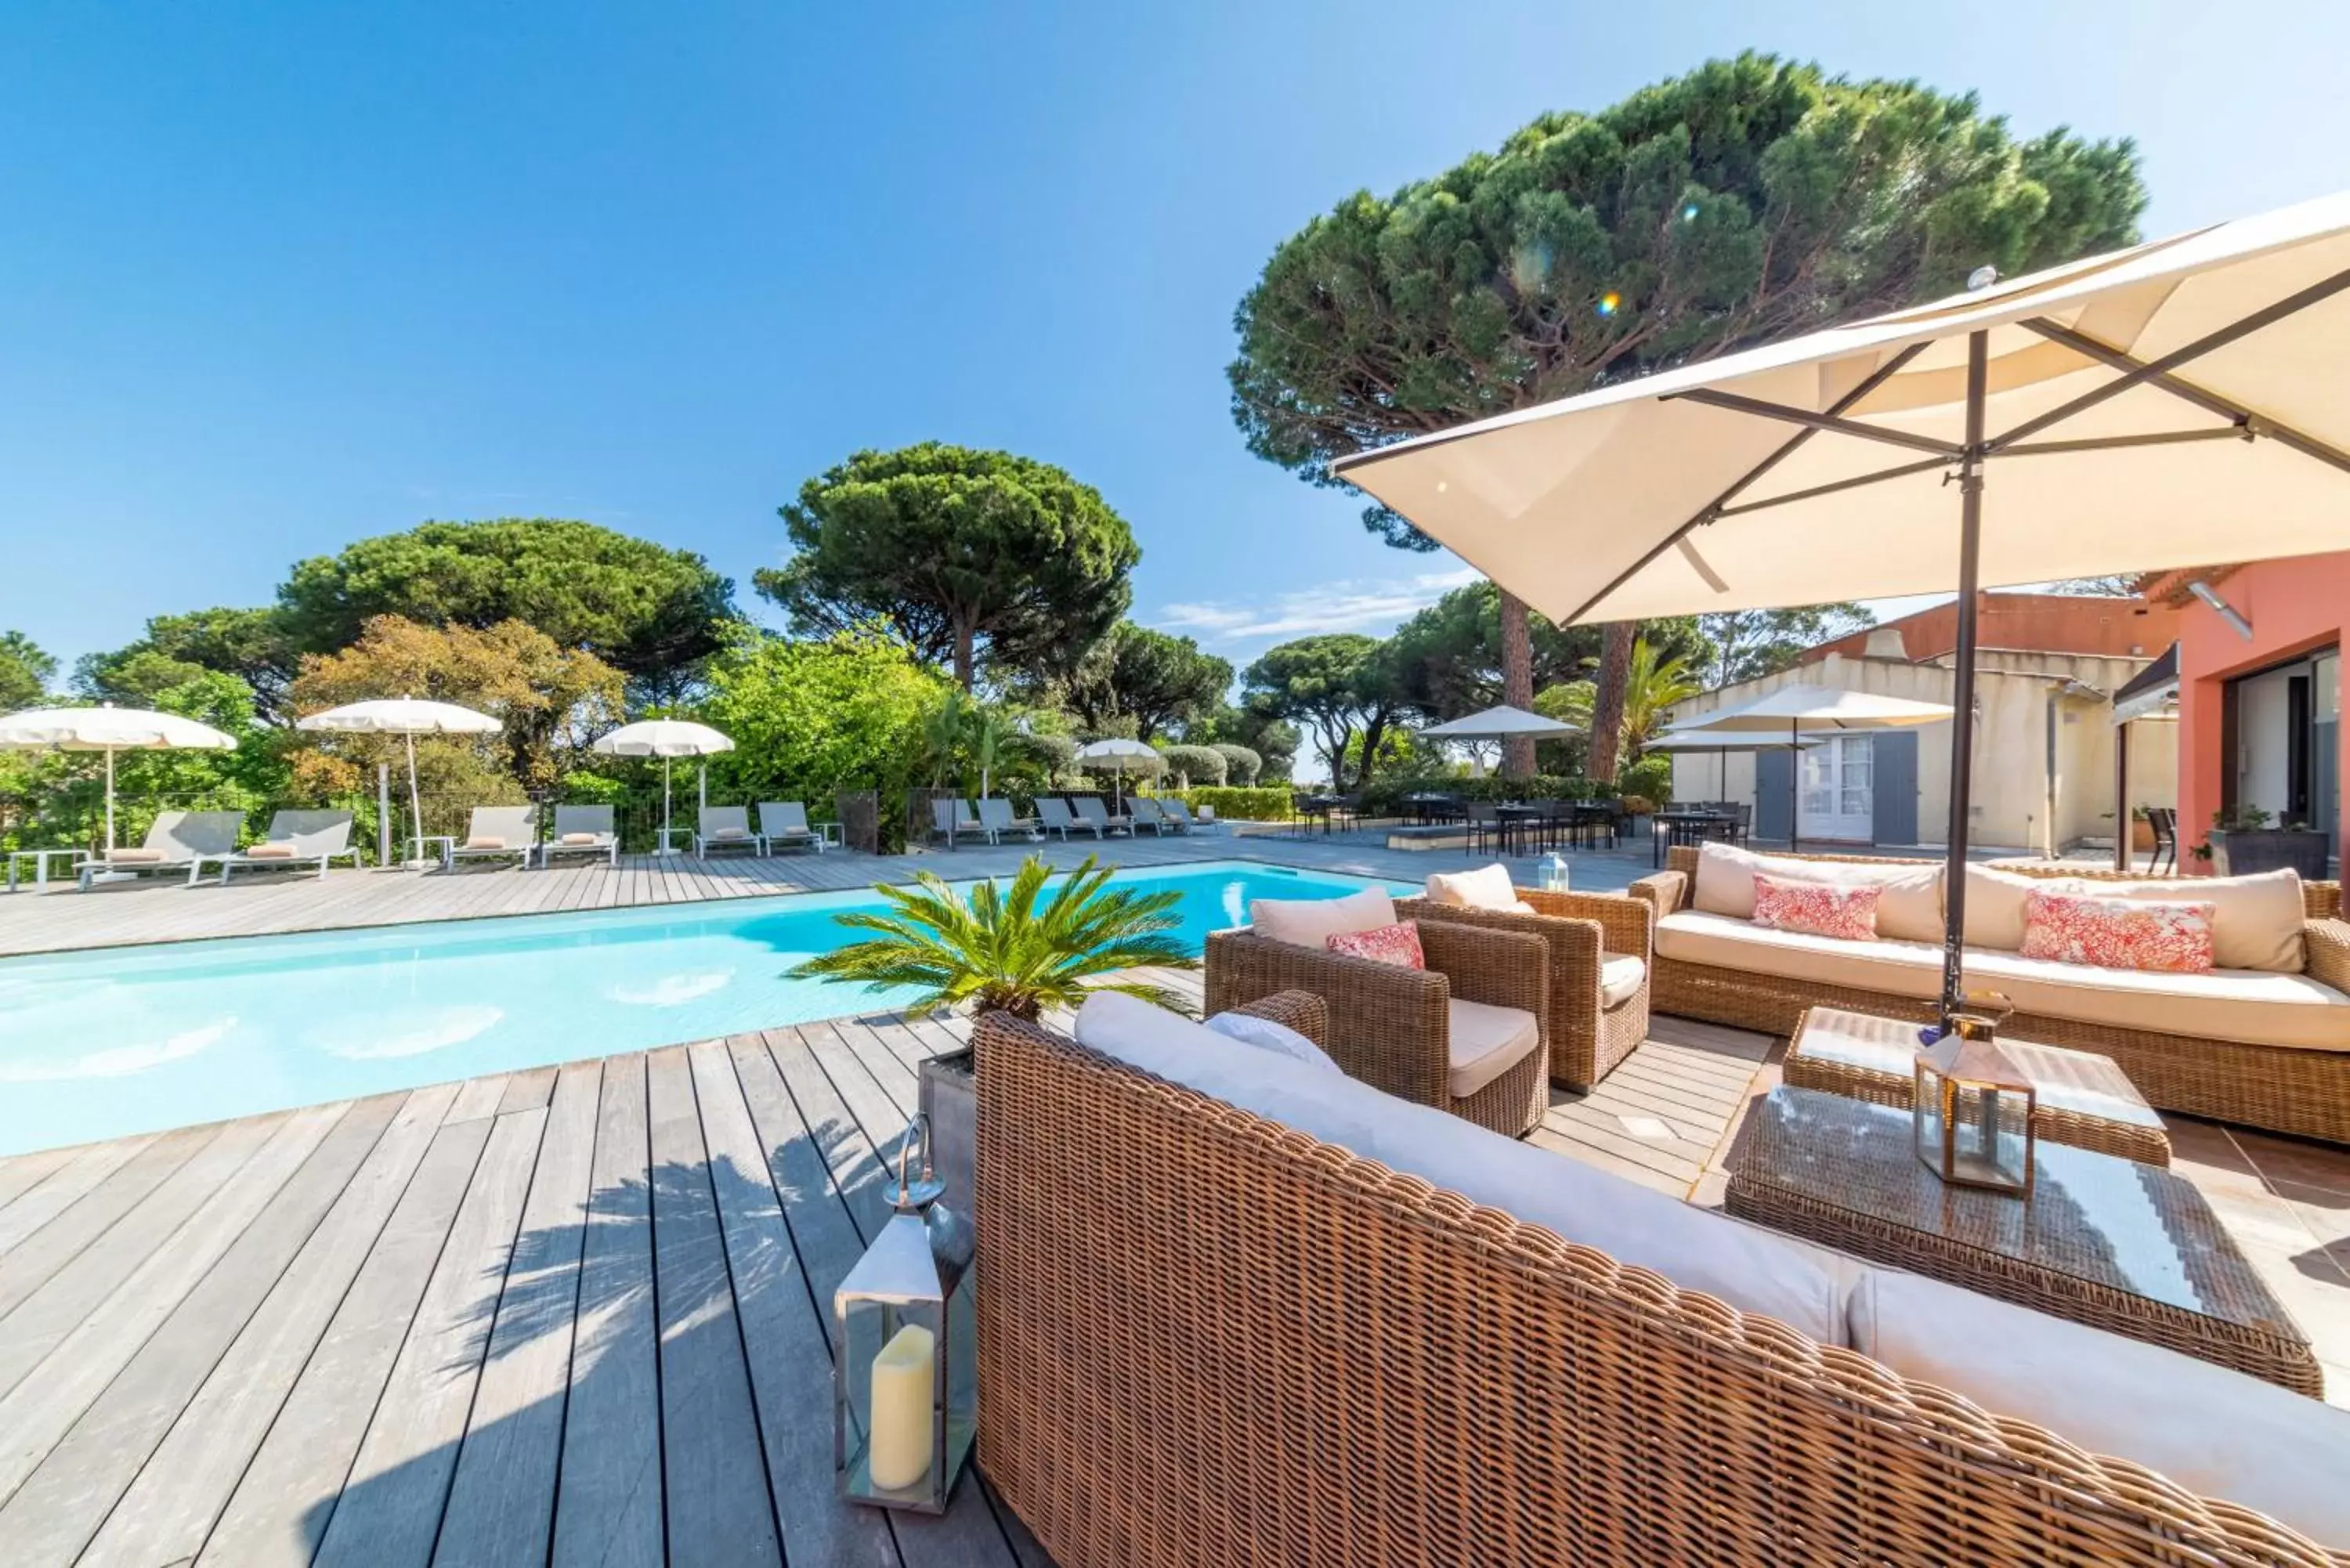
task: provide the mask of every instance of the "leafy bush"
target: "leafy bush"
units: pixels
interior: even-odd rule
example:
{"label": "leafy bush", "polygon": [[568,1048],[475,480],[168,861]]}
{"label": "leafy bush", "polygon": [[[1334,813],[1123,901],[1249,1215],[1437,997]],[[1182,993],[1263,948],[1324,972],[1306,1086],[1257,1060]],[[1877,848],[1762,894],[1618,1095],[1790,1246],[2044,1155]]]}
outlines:
{"label": "leafy bush", "polygon": [[1225,783],[1236,787],[1249,787],[1257,784],[1263,767],[1263,760],[1260,753],[1247,746],[1230,742],[1219,742],[1210,748],[1222,756],[1226,763]]}
{"label": "leafy bush", "polygon": [[1201,786],[1183,790],[1161,792],[1178,796],[1195,812],[1202,806],[1212,808],[1219,818],[1262,821],[1288,821],[1294,817],[1293,797],[1287,787],[1258,787]]}
{"label": "leafy bush", "polygon": [[1361,792],[1362,810],[1368,816],[1403,815],[1403,795],[1414,793],[1440,793],[1469,804],[1516,800],[1583,800],[1594,798],[1597,793],[1589,780],[1552,774],[1542,774],[1522,779],[1490,776],[1480,778],[1428,778],[1379,781]]}
{"label": "leafy bush", "polygon": [[1159,748],[1161,757],[1177,779],[1179,787],[1188,787],[1195,783],[1208,786],[1219,786],[1224,784],[1227,774],[1226,759],[1212,747],[1190,745],[1169,745]]}
{"label": "leafy bush", "polygon": [[1617,794],[1626,796],[1639,796],[1653,803],[1672,799],[1674,773],[1672,757],[1660,753],[1651,753],[1627,764],[1619,771],[1617,781]]}

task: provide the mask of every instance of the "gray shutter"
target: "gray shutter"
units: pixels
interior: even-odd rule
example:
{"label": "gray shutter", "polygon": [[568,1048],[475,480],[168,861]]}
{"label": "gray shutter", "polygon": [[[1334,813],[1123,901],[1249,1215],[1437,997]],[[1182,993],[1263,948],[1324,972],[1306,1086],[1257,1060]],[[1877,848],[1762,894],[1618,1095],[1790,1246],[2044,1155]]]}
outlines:
{"label": "gray shutter", "polygon": [[1753,831],[1757,836],[1784,841],[1791,837],[1794,794],[1794,753],[1784,751],[1755,753],[1757,785]]}
{"label": "gray shutter", "polygon": [[1881,845],[1908,846],[1918,844],[1918,737],[1914,730],[1879,730],[1870,738],[1873,759],[1872,843]]}

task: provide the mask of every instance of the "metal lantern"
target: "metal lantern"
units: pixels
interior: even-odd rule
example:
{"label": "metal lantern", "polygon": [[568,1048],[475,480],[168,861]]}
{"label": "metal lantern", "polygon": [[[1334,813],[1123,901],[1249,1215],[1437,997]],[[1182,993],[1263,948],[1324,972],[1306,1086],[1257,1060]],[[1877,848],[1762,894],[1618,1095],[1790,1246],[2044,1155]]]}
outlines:
{"label": "metal lantern", "polygon": [[1960,1015],[1954,1029],[1918,1052],[1915,1059],[1914,1109],[1916,1148],[1918,1158],[1944,1181],[2028,1197],[2033,1179],[2035,1089],[1981,1018]]}
{"label": "metal lantern", "polygon": [[895,1211],[835,1293],[836,1468],[838,1494],[848,1501],[934,1514],[944,1511],[976,1432],[976,1383],[968,1304],[955,1299],[974,1251],[971,1224],[936,1200],[944,1188],[932,1166],[929,1119],[919,1116],[910,1124],[899,1148]]}
{"label": "metal lantern", "polygon": [[1565,894],[1570,891],[1569,882],[1570,873],[1568,863],[1555,851],[1541,867],[1541,891]]}

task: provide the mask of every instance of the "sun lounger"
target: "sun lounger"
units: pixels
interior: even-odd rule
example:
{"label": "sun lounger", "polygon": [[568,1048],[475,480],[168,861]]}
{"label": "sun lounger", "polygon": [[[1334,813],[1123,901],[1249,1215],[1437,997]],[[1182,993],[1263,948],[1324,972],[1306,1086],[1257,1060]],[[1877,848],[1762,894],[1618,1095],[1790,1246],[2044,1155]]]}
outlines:
{"label": "sun lounger", "polygon": [[221,867],[221,884],[226,886],[234,869],[270,870],[315,869],[315,876],[323,879],[332,859],[348,857],[357,867],[361,851],[349,842],[354,818],[349,811],[324,810],[286,810],[275,813],[264,842],[222,857],[198,855],[191,878],[201,877],[205,863],[217,859]]}
{"label": "sun lounger", "polygon": [[1035,818],[1014,816],[1012,803],[1007,799],[996,797],[981,800],[977,805],[980,822],[989,832],[991,842],[1001,843],[1006,835],[1035,840],[1042,836]]}
{"label": "sun lounger", "polygon": [[706,859],[713,848],[739,849],[749,855],[761,856],[766,852],[763,840],[751,828],[747,806],[705,806],[699,809],[697,831],[692,835],[695,857]]}
{"label": "sun lounger", "polygon": [[536,808],[529,805],[480,806],[473,808],[465,838],[450,846],[445,865],[452,867],[458,861],[514,857],[526,868],[536,851]]}
{"label": "sun lounger", "polygon": [[1095,828],[1098,837],[1118,832],[1131,832],[1131,819],[1124,815],[1110,815],[1097,797],[1080,795],[1071,803],[1081,822]]}
{"label": "sun lounger", "polygon": [[1068,804],[1057,796],[1038,796],[1035,802],[1041,827],[1045,832],[1059,832],[1066,842],[1073,829],[1093,833],[1097,838],[1102,836],[1102,830],[1074,815]]}
{"label": "sun lounger", "polygon": [[187,870],[189,885],[193,886],[203,859],[218,859],[233,853],[243,819],[243,812],[171,812],[159,813],[139,848],[114,849],[78,867],[78,888],[86,892],[99,876]]}
{"label": "sun lounger", "polygon": [[[1159,800],[1159,807],[1168,826],[1180,833],[1189,833],[1201,824],[1194,822],[1184,802],[1178,798],[1165,797]],[[1212,823],[1212,813],[1208,813],[1208,820]]]}
{"label": "sun lounger", "polygon": [[539,865],[546,869],[556,856],[600,857],[616,868],[619,845],[613,808],[610,805],[556,805],[552,836],[539,850]]}
{"label": "sun lounger", "polygon": [[812,849],[819,854],[827,847],[827,840],[822,831],[808,825],[804,802],[762,803],[757,806],[759,831],[766,853],[771,853],[778,846]]}
{"label": "sun lounger", "polygon": [[1138,832],[1146,826],[1156,836],[1163,836],[1173,825],[1164,815],[1159,803],[1151,797],[1139,796],[1127,803],[1132,827]]}
{"label": "sun lounger", "polygon": [[950,847],[954,847],[962,836],[986,837],[986,830],[972,813],[968,803],[958,798],[932,800],[933,835],[945,840]]}

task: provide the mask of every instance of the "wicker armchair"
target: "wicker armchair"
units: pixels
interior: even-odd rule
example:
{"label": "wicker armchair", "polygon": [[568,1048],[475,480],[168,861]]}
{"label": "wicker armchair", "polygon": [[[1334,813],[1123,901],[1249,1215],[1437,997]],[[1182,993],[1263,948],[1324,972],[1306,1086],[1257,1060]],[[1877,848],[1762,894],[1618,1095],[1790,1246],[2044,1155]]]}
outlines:
{"label": "wicker armchair", "polygon": [[[1278,992],[1301,990],[1321,998],[1328,1008],[1327,1037],[1319,1042],[1347,1075],[1403,1098],[1446,1110],[1508,1137],[1522,1137],[1539,1122],[1546,1107],[1548,948],[1539,936],[1431,920],[1419,928],[1427,968],[1419,971],[1263,938],[1247,929],[1212,933],[1207,942],[1204,987],[1207,1012],[1241,1008]],[[1454,998],[1525,1011],[1534,1015],[1544,1044],[1485,1086],[1457,1099],[1450,1092],[1450,1001]]]}
{"label": "wicker armchair", "polygon": [[[2350,1144],[2350,1053],[2248,1044],[2026,1013],[2009,1021],[2018,1038],[2110,1056],[2149,1104],[2159,1109],[2341,1144]],[[1655,1008],[1669,1014],[1783,1035],[1792,1035],[1809,1006],[1823,1005],[1923,1022],[1934,1014],[1933,1001],[1659,956],[1652,967]],[[2350,923],[2341,919],[2341,884],[2330,881],[2304,881],[2306,974],[2336,990],[2350,992]],[[1659,919],[1690,905],[1700,850],[1678,846],[1670,851],[1669,869],[1636,881],[1629,891],[1652,904]],[[2005,865],[1999,868],[2022,875],[2125,880],[2125,874],[2051,862]],[[1869,858],[1805,855],[1796,858],[1835,861]]]}
{"label": "wicker armchair", "polygon": [[[1647,899],[1621,896],[1561,893],[1518,888],[1515,895],[1537,911],[1532,914],[1434,903],[1421,897],[1397,901],[1399,918],[1426,922],[1445,921],[1542,936],[1549,946],[1550,987],[1546,1024],[1550,1078],[1572,1089],[1587,1092],[1648,1037],[1651,986],[1645,970],[1653,965],[1652,935],[1655,910]],[[1645,969],[1638,990],[1607,1004],[1601,985],[1603,961],[1615,957],[1637,958]]]}

